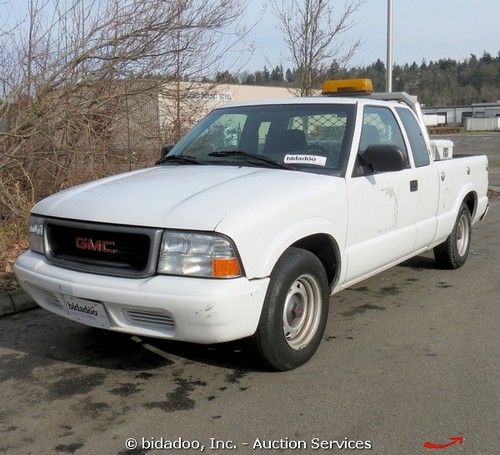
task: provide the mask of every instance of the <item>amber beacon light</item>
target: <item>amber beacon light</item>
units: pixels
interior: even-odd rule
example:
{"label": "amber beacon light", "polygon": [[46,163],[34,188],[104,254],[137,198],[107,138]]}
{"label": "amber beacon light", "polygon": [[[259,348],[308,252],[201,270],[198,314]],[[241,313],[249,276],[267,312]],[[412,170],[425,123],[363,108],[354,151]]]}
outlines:
{"label": "amber beacon light", "polygon": [[373,92],[373,85],[371,79],[347,79],[343,80],[328,80],[323,83],[322,90],[322,95],[356,94],[371,93]]}

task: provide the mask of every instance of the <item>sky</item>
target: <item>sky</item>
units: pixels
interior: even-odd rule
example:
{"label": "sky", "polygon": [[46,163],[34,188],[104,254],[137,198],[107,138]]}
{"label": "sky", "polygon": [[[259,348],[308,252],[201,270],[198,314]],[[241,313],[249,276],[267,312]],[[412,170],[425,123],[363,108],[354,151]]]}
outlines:
{"label": "sky", "polygon": [[[442,58],[464,59],[472,53],[481,56],[484,50],[495,56],[500,49],[500,0],[393,0],[394,34],[394,62],[399,64],[435,60]],[[223,64],[230,70],[247,70],[251,71],[281,64],[286,68],[292,66],[287,59],[287,49],[276,26],[276,21],[272,13],[268,0],[247,0],[248,6],[245,16],[241,18],[242,23],[248,26],[256,24],[247,38],[254,46],[254,53],[250,56],[246,55],[239,58],[234,54],[227,55]],[[362,44],[350,62],[351,65],[364,65],[372,63],[378,58],[385,62],[386,50],[386,34],[387,0],[365,0],[354,20],[356,25],[344,37],[349,40],[361,39]],[[24,16],[28,0],[0,0],[0,25],[11,22]],[[341,7],[346,0],[329,0]]]}
{"label": "sky", "polygon": [[[401,63],[421,62],[424,57],[428,61],[443,58],[463,59],[473,54],[482,55],[485,50],[495,56],[500,49],[500,0],[393,0],[394,45],[394,63]],[[356,24],[346,37],[351,40],[362,39],[362,45],[350,62],[354,65],[363,65],[372,63],[378,58],[385,62],[386,56],[386,34],[387,0],[365,0],[355,19]],[[275,20],[266,0],[251,0],[247,15],[248,23],[256,22],[264,8],[263,18],[256,25],[249,37],[255,44],[255,50],[253,55],[245,66],[249,70],[261,69],[265,64],[281,61],[284,67],[290,66],[287,61],[286,48],[275,26]],[[344,5],[344,0],[332,0],[340,5]]]}

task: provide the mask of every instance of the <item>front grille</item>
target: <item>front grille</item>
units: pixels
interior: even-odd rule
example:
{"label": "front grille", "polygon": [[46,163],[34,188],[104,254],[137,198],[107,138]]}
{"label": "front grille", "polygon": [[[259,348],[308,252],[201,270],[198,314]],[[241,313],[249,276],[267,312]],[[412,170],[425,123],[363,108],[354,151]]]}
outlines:
{"label": "front grille", "polygon": [[53,257],[90,264],[99,264],[105,266],[137,270],[145,270],[148,260],[150,245],[150,239],[147,235],[118,232],[105,232],[98,229],[89,229],[48,224],[47,229],[47,237]]}
{"label": "front grille", "polygon": [[138,310],[134,310],[130,309],[124,311],[125,316],[130,320],[137,323],[164,326],[175,327],[174,319],[168,314],[150,311]]}
{"label": "front grille", "polygon": [[71,221],[46,219],[45,227],[47,250],[47,256],[50,261],[66,267],[93,273],[107,274],[116,276],[139,277],[149,276],[154,273],[162,230]]}

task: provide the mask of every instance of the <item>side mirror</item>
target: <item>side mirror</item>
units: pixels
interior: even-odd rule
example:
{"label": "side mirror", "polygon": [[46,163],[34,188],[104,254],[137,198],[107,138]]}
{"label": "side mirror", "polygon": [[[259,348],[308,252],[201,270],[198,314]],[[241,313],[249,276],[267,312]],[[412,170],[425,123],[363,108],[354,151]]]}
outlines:
{"label": "side mirror", "polygon": [[401,149],[393,145],[370,145],[363,151],[359,153],[359,158],[362,165],[369,167],[376,173],[387,172],[393,172],[402,170],[407,166],[406,159]]}
{"label": "side mirror", "polygon": [[170,151],[174,146],[174,144],[169,144],[171,145],[166,145],[161,148],[160,157],[160,159],[165,158],[163,157],[167,156]]}

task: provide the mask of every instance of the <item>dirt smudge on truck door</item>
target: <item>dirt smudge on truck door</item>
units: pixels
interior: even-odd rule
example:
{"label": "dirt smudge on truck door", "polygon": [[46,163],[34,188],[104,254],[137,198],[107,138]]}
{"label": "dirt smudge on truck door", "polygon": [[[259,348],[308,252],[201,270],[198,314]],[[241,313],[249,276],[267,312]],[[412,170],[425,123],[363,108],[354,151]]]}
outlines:
{"label": "dirt smudge on truck door", "polygon": [[386,199],[392,200],[394,205],[392,212],[392,224],[386,227],[379,229],[379,233],[381,233],[391,229],[395,228],[397,224],[399,209],[399,196],[396,191],[394,187],[386,187],[388,188],[383,188],[379,191],[385,192]]}

